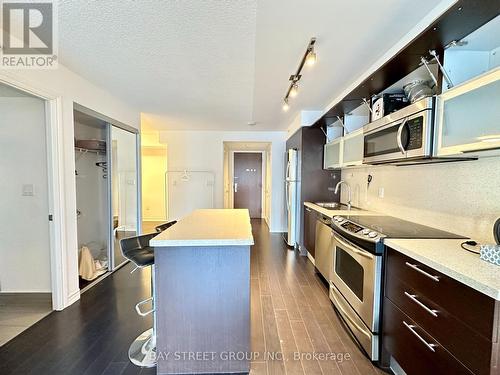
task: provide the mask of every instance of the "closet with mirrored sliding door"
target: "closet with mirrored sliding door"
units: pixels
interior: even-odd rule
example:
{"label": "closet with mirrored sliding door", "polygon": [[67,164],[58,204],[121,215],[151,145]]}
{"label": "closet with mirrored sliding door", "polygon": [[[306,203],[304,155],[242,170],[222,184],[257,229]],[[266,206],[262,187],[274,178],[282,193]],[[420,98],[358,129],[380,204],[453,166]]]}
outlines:
{"label": "closet with mirrored sliding door", "polygon": [[137,130],[79,105],[74,104],[75,162],[76,205],[80,291],[86,290],[126,263],[126,259],[122,256],[119,243],[120,239],[133,236],[139,233],[140,213],[139,207],[138,140]]}

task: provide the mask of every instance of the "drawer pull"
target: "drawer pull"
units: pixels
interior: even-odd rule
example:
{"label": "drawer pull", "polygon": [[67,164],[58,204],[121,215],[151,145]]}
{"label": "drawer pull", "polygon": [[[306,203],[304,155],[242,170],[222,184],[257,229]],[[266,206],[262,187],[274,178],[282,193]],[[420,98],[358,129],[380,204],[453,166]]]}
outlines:
{"label": "drawer pull", "polygon": [[427,348],[433,352],[435,352],[435,347],[437,347],[437,345],[435,344],[431,344],[429,343],[417,333],[417,332],[413,329],[417,327],[414,325],[410,325],[404,321],[403,320],[403,324],[409,329],[411,333],[419,339]]}
{"label": "drawer pull", "polygon": [[439,282],[439,278],[428,273],[419,268],[418,265],[409,263],[410,262],[405,262],[406,265],[411,268],[429,278],[437,282]]}
{"label": "drawer pull", "polygon": [[426,311],[435,317],[438,317],[438,311],[436,310],[431,309],[417,299],[417,295],[412,295],[405,291],[404,294],[410,299],[421,307]]}

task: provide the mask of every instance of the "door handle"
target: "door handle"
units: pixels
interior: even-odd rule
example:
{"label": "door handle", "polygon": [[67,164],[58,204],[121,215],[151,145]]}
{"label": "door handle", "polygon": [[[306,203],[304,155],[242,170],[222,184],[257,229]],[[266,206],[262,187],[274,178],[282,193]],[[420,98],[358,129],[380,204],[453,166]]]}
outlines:
{"label": "door handle", "polygon": [[433,352],[435,352],[435,347],[439,346],[436,344],[429,343],[420,335],[415,331],[415,328],[418,326],[408,324],[404,320],[403,323],[410,332],[420,341],[430,350]]}
{"label": "door handle", "polygon": [[430,308],[423,303],[417,299],[417,295],[413,294],[411,294],[405,291],[404,294],[405,295],[411,300],[421,307],[430,314],[435,317],[438,317],[438,311]]}
{"label": "door handle", "polygon": [[236,193],[238,190],[238,183],[234,183],[234,192]]}
{"label": "door handle", "polygon": [[349,251],[353,253],[369,259],[373,259],[374,257],[373,255],[365,251],[359,250],[354,247],[350,244],[341,239],[341,238],[332,231],[332,234],[337,242],[338,242],[343,246]]}
{"label": "door handle", "polygon": [[403,154],[407,153],[402,144],[402,133],[404,126],[405,126],[408,119],[409,118],[405,118],[402,122],[398,129],[397,136],[397,143],[400,150]]}
{"label": "door handle", "polygon": [[405,262],[405,265],[409,267],[427,277],[437,282],[439,282],[439,277],[437,276],[432,275],[423,270],[419,268],[417,264],[412,264],[408,262]]}

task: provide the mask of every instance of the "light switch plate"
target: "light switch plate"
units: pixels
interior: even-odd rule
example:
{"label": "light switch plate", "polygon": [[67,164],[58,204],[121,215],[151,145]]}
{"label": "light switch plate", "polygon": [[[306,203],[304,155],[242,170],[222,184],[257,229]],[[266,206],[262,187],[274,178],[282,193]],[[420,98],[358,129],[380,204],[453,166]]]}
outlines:
{"label": "light switch plate", "polygon": [[34,196],[34,185],[32,184],[23,184],[22,187],[22,196]]}

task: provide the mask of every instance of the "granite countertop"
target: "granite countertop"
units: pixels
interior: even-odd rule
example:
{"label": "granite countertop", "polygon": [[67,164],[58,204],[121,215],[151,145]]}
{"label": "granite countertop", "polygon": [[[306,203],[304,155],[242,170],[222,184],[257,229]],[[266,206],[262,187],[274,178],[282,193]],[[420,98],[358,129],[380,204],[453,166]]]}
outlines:
{"label": "granite countertop", "polygon": [[311,202],[304,202],[304,205],[323,215],[331,218],[338,215],[345,216],[381,216],[381,214],[376,212],[359,209],[345,210],[347,209],[337,209],[333,210],[324,208],[315,204]]}
{"label": "granite countertop", "polygon": [[150,241],[150,246],[157,247],[188,246],[246,246],[254,244],[249,213],[248,209],[200,209],[194,211],[187,216],[179,220],[176,224],[159,234]]}
{"label": "granite countertop", "polygon": [[489,263],[480,259],[478,254],[474,254],[462,249],[460,245],[465,240],[447,239],[389,239],[384,241],[386,245],[426,265],[435,269],[443,274],[452,278],[496,300],[500,300],[500,266]]}

